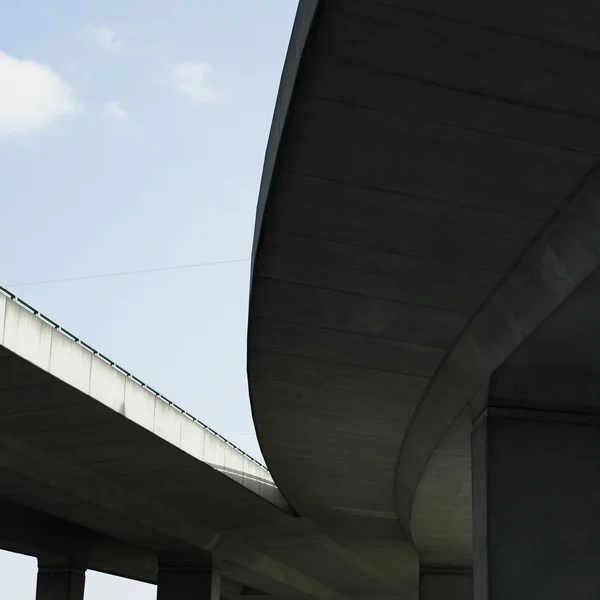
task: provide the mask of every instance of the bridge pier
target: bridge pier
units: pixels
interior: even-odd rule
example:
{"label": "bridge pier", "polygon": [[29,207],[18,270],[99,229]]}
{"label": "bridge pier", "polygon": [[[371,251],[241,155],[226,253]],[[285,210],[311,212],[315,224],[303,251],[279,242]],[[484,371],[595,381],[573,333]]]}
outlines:
{"label": "bridge pier", "polygon": [[85,576],[85,569],[77,568],[71,565],[47,566],[39,563],[38,568],[36,595],[36,600],[84,600]]}
{"label": "bridge pier", "polygon": [[475,422],[472,441],[473,467],[474,581],[475,600],[586,600],[600,597],[600,422],[599,416],[489,406]]}
{"label": "bridge pier", "polygon": [[443,570],[426,570],[422,569],[420,575],[420,581],[419,600],[471,600],[473,592],[472,589],[472,576],[470,572],[463,571]]}
{"label": "bridge pier", "polygon": [[215,567],[211,556],[188,555],[171,555],[159,557],[159,566],[157,600],[220,600],[220,573]]}

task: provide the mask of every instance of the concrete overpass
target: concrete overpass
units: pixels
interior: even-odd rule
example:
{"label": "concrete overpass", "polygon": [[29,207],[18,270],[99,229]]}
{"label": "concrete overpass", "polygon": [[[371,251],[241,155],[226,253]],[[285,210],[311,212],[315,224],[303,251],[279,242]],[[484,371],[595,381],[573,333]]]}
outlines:
{"label": "concrete overpass", "polygon": [[86,568],[156,583],[160,600],[256,596],[278,600],[464,600],[474,594],[478,600],[587,600],[600,594],[600,461],[598,383],[600,264],[598,7],[586,1],[485,5],[468,1],[443,4],[433,0],[303,0],[299,5],[268,145],[258,207],[249,322],[249,381],[255,423],[271,473],[147,386],[7,291],[0,301],[0,547],[38,557],[38,600],[81,600]]}
{"label": "concrete overpass", "polygon": [[37,557],[39,564],[37,600],[82,600],[86,568],[157,584],[159,600],[213,599],[240,600],[250,595],[267,600],[346,600],[338,580],[352,575],[354,567],[344,548],[290,508],[265,468],[151,388],[2,287],[0,297],[0,548]]}
{"label": "concrete overpass", "polygon": [[252,407],[261,448],[277,485],[294,510],[341,546],[366,575],[360,584],[350,579],[338,590],[347,595],[374,598],[466,599],[497,600],[592,598],[600,595],[600,482],[598,326],[600,243],[600,79],[599,6],[586,0],[488,4],[466,0],[301,0],[268,144],[256,220],[249,327],[248,366]]}

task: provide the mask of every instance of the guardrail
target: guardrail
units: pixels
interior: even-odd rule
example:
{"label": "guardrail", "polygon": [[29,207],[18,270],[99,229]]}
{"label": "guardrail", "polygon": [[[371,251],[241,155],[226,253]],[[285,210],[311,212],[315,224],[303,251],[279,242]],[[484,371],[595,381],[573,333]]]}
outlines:
{"label": "guardrail", "polygon": [[17,296],[5,287],[0,286],[0,293],[19,305],[69,339],[73,341],[117,370],[126,377],[153,394],[159,399],[173,408],[215,436],[240,454],[260,467],[268,473],[267,467],[252,457],[204,423],[190,414],[179,406],[149,386],[116,363],[70,332]]}

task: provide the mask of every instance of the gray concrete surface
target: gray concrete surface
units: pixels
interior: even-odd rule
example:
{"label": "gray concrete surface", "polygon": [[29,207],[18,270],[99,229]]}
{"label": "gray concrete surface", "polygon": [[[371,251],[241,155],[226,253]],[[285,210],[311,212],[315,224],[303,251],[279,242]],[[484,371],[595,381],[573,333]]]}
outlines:
{"label": "gray concrete surface", "polygon": [[[470,2],[446,3],[393,0],[320,0],[309,31],[295,38],[305,49],[299,62],[296,47],[283,75],[285,102],[279,107],[267,153],[257,216],[249,319],[248,368],[251,401],[261,448],[276,482],[293,509],[330,536],[370,573],[372,597],[418,597],[420,569],[470,568],[472,561],[470,420],[486,406],[491,376],[570,298],[600,265],[599,87],[593,76],[600,64],[593,30],[597,9],[587,0],[561,5],[505,3],[493,8]],[[527,367],[520,370],[533,391],[539,371]],[[595,379],[586,377],[589,401],[597,388]],[[577,353],[594,361],[591,344]],[[587,316],[570,340],[581,340]],[[559,378],[564,392],[572,382],[564,372]]]}
{"label": "gray concrete surface", "polygon": [[470,572],[434,571],[426,571],[421,573],[420,580],[419,596],[420,600],[472,600],[473,596],[473,589],[472,576]]}
{"label": "gray concrete surface", "polygon": [[[15,302],[0,300],[0,505],[6,508],[0,544],[47,559],[84,559],[86,566],[154,582],[160,581],[160,556],[203,553],[220,556],[221,598],[236,600],[250,594],[284,600],[406,600],[443,594],[468,598],[472,566],[476,599],[587,598],[598,596],[598,382],[600,271],[600,93],[596,6],[586,0],[547,5],[510,2],[490,8],[467,0],[457,3],[404,0],[306,0],[300,2],[269,139],[257,211],[249,317],[248,370],[252,410],[269,473],[127,375]],[[196,571],[201,594],[213,593]],[[170,578],[176,595],[181,578]]]}
{"label": "gray concrete surface", "polygon": [[157,600],[220,600],[220,572],[210,556],[183,556],[159,557],[159,568],[157,590]]}
{"label": "gray concrete surface", "polygon": [[347,551],[310,522],[292,512],[265,470],[128,376],[23,304],[2,295],[0,305],[0,547],[38,557],[54,565],[76,560],[79,569],[89,568],[153,583],[159,581],[159,556],[167,553],[220,554],[221,598],[236,600],[249,593],[278,600],[345,600],[347,591],[367,587],[364,574]]}
{"label": "gray concrete surface", "polygon": [[[10,302],[5,295],[0,295],[0,341],[5,350],[16,354],[22,359],[92,398],[99,403],[123,415],[130,421],[152,432],[186,453],[220,471],[274,503],[286,507],[285,503],[266,469],[219,436],[164,400],[161,396],[122,371],[95,352],[90,351],[84,344],[76,343],[65,334],[15,302]],[[8,360],[7,367],[12,367],[13,361]]]}
{"label": "gray concrete surface", "polygon": [[475,431],[473,440],[475,576],[477,598],[588,598],[598,595],[600,587],[597,565],[600,558],[600,528],[597,506],[600,484],[597,467],[600,449],[598,438],[600,419],[598,353],[600,349],[600,317],[596,309],[600,295],[600,270],[595,270],[562,303],[511,355],[491,378],[488,395],[474,407]]}
{"label": "gray concrete surface", "polygon": [[84,600],[85,578],[85,571],[74,567],[71,565],[55,566],[40,566],[38,570],[36,590],[36,600]]}
{"label": "gray concrete surface", "polygon": [[491,408],[476,422],[473,443],[475,553],[474,557],[475,597],[479,600],[522,600],[534,598],[582,600],[597,597],[600,592],[600,515],[598,511],[598,498],[600,494],[600,473],[597,466],[600,460],[600,420],[596,417],[594,425],[576,420],[570,423],[566,414],[558,422],[556,413],[527,415],[528,410],[516,411],[510,416]]}
{"label": "gray concrete surface", "polygon": [[430,460],[417,487],[411,519],[411,533],[414,546],[418,550],[421,562],[425,565],[443,565],[448,568],[461,570],[470,569],[472,564],[472,501],[471,436],[472,426],[471,411],[466,409],[452,425]]}

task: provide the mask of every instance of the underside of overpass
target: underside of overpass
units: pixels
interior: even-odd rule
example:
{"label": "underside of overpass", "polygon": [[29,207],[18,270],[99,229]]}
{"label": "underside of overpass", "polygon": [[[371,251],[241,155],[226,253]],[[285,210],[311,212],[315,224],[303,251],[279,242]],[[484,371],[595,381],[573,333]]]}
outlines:
{"label": "underside of overpass", "polygon": [[248,335],[248,374],[254,421],[270,472],[144,384],[12,295],[0,296],[0,547],[39,558],[38,600],[82,600],[82,572],[89,568],[158,584],[159,600],[270,598],[274,600],[468,600],[474,590],[476,600],[586,600],[600,596],[600,392],[600,320],[595,309],[600,298],[600,79],[600,7],[586,0],[485,4],[467,0],[301,0],[285,65],[265,161],[257,213]]}
{"label": "underside of overpass", "polygon": [[[87,568],[158,585],[159,600],[183,600],[209,597],[236,600],[249,595],[271,600],[345,600],[345,591],[361,584],[363,574],[347,551],[309,521],[296,515],[283,498],[266,469],[142,382],[18,298],[5,290],[0,296],[0,548],[37,557],[39,564],[37,600],[82,600],[84,573]],[[215,572],[221,585],[213,582]]]}
{"label": "underside of overpass", "polygon": [[[593,424],[598,405],[597,325],[592,315],[600,297],[596,282],[600,256],[600,79],[600,8],[587,0],[488,4],[465,0],[444,3],[433,0],[324,0],[300,3],[266,155],[255,228],[248,350],[250,396],[261,448],[277,485],[293,509],[346,549],[368,573],[367,585],[372,598],[416,598],[427,573],[470,575],[474,561],[487,561],[488,538],[473,532],[474,518],[490,521],[497,480],[472,478],[472,430],[486,432],[485,465],[492,465],[496,428],[480,424],[498,418]],[[569,578],[587,582],[568,596],[582,599],[600,590],[590,559],[590,547]],[[476,598],[533,598],[530,582],[505,595],[476,582]],[[577,503],[556,493],[556,519],[568,519]],[[588,505],[581,507],[598,541],[597,519]],[[554,584],[547,597],[562,598],[565,583]],[[584,464],[593,470],[595,450],[586,449]],[[552,461],[554,448],[543,450],[543,435],[537,452]],[[473,517],[473,490],[483,510]],[[531,561],[550,570],[561,562]],[[581,474],[589,489],[599,481]],[[546,481],[538,489],[554,490]],[[497,536],[491,524],[484,531]]]}

